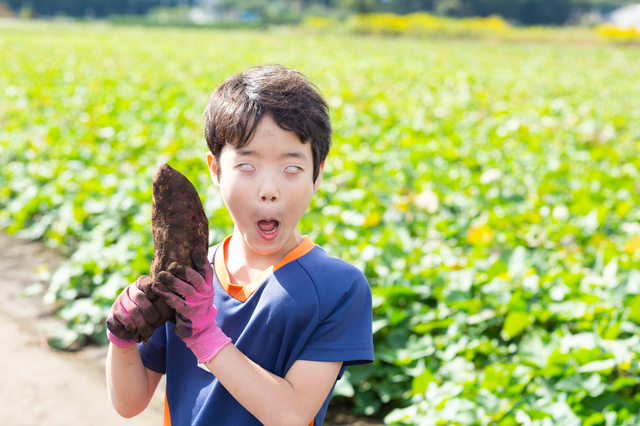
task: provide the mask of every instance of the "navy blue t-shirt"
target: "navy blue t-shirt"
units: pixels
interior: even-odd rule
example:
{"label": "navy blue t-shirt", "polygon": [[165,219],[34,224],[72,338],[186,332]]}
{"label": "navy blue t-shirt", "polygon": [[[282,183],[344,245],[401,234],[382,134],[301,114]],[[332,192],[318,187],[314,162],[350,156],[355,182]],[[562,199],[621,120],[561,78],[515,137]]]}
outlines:
{"label": "navy blue t-shirt", "polygon": [[[296,360],[327,361],[343,361],[340,378],[348,366],[373,362],[371,291],[369,285],[361,271],[348,263],[330,256],[306,238],[300,245],[281,262],[259,275],[252,284],[243,287],[230,284],[225,266],[222,245],[228,242],[229,236],[224,242],[210,249],[210,259],[215,271],[213,282],[215,293],[214,303],[218,311],[216,318],[218,325],[242,353],[265,369],[283,378]],[[158,329],[146,345],[138,345],[142,360],[147,368],[167,375],[167,401],[172,425],[261,425],[259,421],[235,400],[204,365],[198,365],[196,357],[174,333],[174,325],[168,322]],[[322,425],[330,397],[330,393],[314,420],[315,425]]]}

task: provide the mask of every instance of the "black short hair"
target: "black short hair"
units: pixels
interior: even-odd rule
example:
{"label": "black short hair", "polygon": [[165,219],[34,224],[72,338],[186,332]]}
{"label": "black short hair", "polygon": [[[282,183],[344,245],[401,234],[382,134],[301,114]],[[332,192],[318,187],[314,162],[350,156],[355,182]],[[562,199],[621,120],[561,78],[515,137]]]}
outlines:
{"label": "black short hair", "polygon": [[220,153],[226,143],[237,149],[247,144],[251,138],[262,116],[267,113],[282,130],[294,132],[302,142],[311,144],[314,165],[313,182],[318,178],[320,164],[326,159],[331,143],[331,127],[327,104],[315,86],[300,72],[277,65],[269,64],[250,68],[227,79],[215,89],[208,100],[205,112],[205,137],[209,149],[214,156],[219,167]]}

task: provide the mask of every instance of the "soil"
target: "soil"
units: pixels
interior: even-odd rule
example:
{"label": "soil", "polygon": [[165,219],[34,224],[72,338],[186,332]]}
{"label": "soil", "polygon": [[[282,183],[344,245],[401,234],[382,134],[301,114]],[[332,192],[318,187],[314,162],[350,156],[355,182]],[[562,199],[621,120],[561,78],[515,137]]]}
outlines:
{"label": "soil", "polygon": [[52,271],[62,260],[54,251],[44,248],[43,244],[15,239],[0,233],[0,275],[3,279],[0,288],[0,370],[0,425],[26,426],[46,424],[52,426],[85,425],[89,426],[116,425],[144,426],[161,425],[163,417],[163,387],[159,390],[146,411],[133,419],[125,419],[119,416],[111,406],[107,396],[105,375],[106,347],[92,346],[73,352],[62,352],[51,349],[45,341],[50,329],[62,321],[53,314],[53,308],[44,304],[40,296],[24,297],[25,290],[35,282],[35,272],[38,268],[47,267]]}
{"label": "soil", "polygon": [[[24,292],[36,282],[35,273],[41,267],[52,271],[63,261],[57,253],[38,242],[25,241],[8,236],[0,231],[0,327],[0,424],[16,426],[46,425],[51,426],[81,425],[86,426],[120,425],[141,426],[159,426],[163,424],[164,378],[147,410],[130,420],[120,417],[111,406],[107,396],[105,370],[107,349],[103,346],[89,346],[73,352],[64,352],[53,349],[47,344],[46,339],[51,328],[62,321],[54,315],[52,306],[44,304],[40,295],[26,297]],[[325,425],[378,426],[382,422],[358,417],[330,408]]]}

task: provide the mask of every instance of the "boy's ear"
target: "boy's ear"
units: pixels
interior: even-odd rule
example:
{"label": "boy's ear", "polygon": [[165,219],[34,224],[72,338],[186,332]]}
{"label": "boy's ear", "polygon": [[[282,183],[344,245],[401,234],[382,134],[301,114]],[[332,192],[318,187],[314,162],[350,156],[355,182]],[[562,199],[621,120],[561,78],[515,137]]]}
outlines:
{"label": "boy's ear", "polygon": [[320,164],[318,175],[315,182],[314,183],[314,193],[318,190],[322,180],[322,176],[325,162],[323,160]]}
{"label": "boy's ear", "polygon": [[218,176],[217,164],[215,158],[209,150],[206,155],[206,159],[211,178],[214,184],[218,189],[220,185],[219,181]]}

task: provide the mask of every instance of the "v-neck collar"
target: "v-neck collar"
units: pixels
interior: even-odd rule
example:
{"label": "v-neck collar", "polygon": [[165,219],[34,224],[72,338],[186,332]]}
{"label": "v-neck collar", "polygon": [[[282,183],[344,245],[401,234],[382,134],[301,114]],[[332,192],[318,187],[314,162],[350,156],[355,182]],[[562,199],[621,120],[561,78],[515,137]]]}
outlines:
{"label": "v-neck collar", "polygon": [[305,255],[313,249],[316,245],[306,236],[303,237],[303,241],[279,262],[269,267],[257,275],[251,283],[246,285],[231,284],[227,269],[224,255],[225,249],[228,245],[232,235],[229,235],[220,245],[217,250],[214,257],[214,268],[219,281],[224,290],[231,296],[241,302],[245,302],[270,275],[283,266]]}

